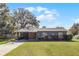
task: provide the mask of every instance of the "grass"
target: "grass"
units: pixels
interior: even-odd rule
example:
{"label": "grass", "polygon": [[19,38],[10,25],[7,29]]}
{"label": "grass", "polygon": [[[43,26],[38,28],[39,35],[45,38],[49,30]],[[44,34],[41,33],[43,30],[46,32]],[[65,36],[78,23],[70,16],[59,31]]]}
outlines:
{"label": "grass", "polygon": [[75,42],[26,42],[22,45],[10,52],[11,53],[6,54],[6,56],[79,56],[79,41]]}
{"label": "grass", "polygon": [[0,45],[3,44],[5,44],[12,41],[12,42],[16,40],[14,39],[7,39],[5,40],[0,40]]}
{"label": "grass", "polygon": [[2,41],[1,43],[0,41],[0,45],[3,44],[8,43],[6,41]]}

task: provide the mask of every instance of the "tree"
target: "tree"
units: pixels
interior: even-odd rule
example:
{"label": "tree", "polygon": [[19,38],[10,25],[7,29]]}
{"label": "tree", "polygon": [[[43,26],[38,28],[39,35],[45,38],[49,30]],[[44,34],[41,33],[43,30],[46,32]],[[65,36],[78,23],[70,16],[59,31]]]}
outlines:
{"label": "tree", "polygon": [[6,3],[0,3],[0,36],[6,36],[8,39],[12,33],[13,29],[12,19],[13,19],[10,15],[10,13]]}
{"label": "tree", "polygon": [[[6,30],[8,30],[7,26],[9,22],[8,21],[9,21],[9,13],[8,14],[9,10],[5,3],[0,3],[0,30],[1,32],[5,32]],[[4,31],[5,30],[5,31]]]}
{"label": "tree", "polygon": [[36,17],[28,10],[27,10],[23,8],[19,8],[13,11],[14,24],[17,29],[25,28],[32,27],[37,27],[35,28],[39,27],[39,21],[37,21]]}
{"label": "tree", "polygon": [[74,35],[75,35],[79,34],[78,31],[79,33],[79,23],[74,23],[73,26],[68,30]]}
{"label": "tree", "polygon": [[6,24],[6,22],[4,21],[6,21],[8,9],[6,8],[6,4],[0,3],[0,28],[2,29]]}
{"label": "tree", "polygon": [[44,28],[46,28],[46,26],[41,27]]}

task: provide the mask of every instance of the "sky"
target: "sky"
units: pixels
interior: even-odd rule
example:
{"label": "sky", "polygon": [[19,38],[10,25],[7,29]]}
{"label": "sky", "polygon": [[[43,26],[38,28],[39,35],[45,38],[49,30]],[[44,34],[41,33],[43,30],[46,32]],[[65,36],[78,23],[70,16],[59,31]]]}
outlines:
{"label": "sky", "polygon": [[34,14],[37,18],[38,21],[39,19],[40,23],[40,27],[45,26],[48,28],[52,28],[57,27],[59,26],[64,27],[67,29],[69,29],[73,24],[74,23],[78,23],[79,21],[79,3],[9,3],[7,4],[10,10],[16,9],[19,8],[23,8],[27,9]]}

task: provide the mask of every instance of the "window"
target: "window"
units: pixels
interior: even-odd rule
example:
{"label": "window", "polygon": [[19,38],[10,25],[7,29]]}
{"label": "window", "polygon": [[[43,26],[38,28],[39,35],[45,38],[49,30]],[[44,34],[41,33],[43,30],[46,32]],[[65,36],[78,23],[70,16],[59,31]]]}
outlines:
{"label": "window", "polygon": [[59,38],[63,38],[63,33],[61,32],[59,32],[58,35]]}
{"label": "window", "polygon": [[42,36],[42,32],[38,32],[37,35],[38,38],[41,38]]}
{"label": "window", "polygon": [[56,33],[52,33],[53,37],[55,34]]}
{"label": "window", "polygon": [[61,32],[59,32],[58,35],[63,35],[63,33]]}
{"label": "window", "polygon": [[43,37],[47,36],[47,33],[43,32],[42,34],[42,38]]}

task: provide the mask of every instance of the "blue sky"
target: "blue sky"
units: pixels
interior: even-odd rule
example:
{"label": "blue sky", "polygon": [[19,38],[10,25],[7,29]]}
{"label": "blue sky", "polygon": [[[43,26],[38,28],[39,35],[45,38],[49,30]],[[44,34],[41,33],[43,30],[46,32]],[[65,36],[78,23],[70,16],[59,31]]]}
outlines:
{"label": "blue sky", "polygon": [[37,18],[40,22],[40,27],[44,26],[49,27],[53,27],[62,26],[68,29],[69,28],[71,27],[73,23],[78,22],[79,22],[79,6],[78,8],[79,4],[77,3],[11,3],[7,4],[9,8],[9,9],[14,10],[12,9],[23,8],[28,9],[30,11],[36,16],[37,16]]}

